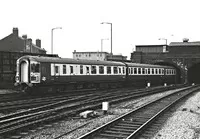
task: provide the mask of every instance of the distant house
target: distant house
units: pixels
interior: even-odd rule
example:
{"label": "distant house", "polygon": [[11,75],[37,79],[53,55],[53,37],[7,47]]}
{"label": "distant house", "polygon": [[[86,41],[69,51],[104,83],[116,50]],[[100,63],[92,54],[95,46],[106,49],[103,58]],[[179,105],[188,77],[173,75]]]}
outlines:
{"label": "distant house", "polygon": [[78,52],[74,51],[73,54],[73,59],[81,59],[92,60],[107,61],[125,61],[127,60],[127,56],[117,55],[111,55],[110,53],[106,52],[97,52],[99,51],[95,52]]}
{"label": "distant house", "polygon": [[106,61],[107,59],[107,55],[110,53],[104,52],[78,52],[74,51],[73,54],[73,59],[80,59],[95,60]]}
{"label": "distant house", "polygon": [[109,55],[111,54],[107,55],[107,61],[127,61],[127,56],[124,56],[120,54],[118,55]]}
{"label": "distant house", "polygon": [[41,40],[39,39],[36,40],[35,45],[32,41],[32,39],[28,38],[27,39],[27,35],[23,35],[21,38],[18,34],[18,28],[13,28],[13,32],[9,35],[0,40],[0,51],[18,52],[24,52],[33,53],[46,54],[46,50],[42,48],[41,47]]}

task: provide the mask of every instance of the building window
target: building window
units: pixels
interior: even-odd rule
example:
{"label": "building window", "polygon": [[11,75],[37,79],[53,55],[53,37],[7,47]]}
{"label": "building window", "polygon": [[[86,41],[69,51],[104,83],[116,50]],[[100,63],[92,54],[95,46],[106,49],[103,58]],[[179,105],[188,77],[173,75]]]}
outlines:
{"label": "building window", "polygon": [[96,74],[96,66],[92,66],[91,70],[91,74]]}
{"label": "building window", "polygon": [[84,66],[80,65],[80,74],[83,74],[83,67]]}
{"label": "building window", "polygon": [[107,67],[107,74],[111,74],[111,67]]}
{"label": "building window", "polygon": [[99,74],[104,74],[104,66],[99,66]]}
{"label": "building window", "polygon": [[63,74],[66,74],[66,65],[63,65]]}

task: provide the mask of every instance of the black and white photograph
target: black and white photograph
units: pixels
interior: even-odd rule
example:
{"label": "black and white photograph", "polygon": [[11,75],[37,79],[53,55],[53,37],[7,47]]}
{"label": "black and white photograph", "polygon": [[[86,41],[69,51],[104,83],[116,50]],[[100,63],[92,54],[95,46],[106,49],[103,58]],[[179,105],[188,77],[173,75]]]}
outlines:
{"label": "black and white photograph", "polygon": [[41,0],[7,0],[1,2],[0,11],[1,15],[0,32],[0,139],[200,139],[200,15],[199,0],[97,0],[51,0],[47,1]]}

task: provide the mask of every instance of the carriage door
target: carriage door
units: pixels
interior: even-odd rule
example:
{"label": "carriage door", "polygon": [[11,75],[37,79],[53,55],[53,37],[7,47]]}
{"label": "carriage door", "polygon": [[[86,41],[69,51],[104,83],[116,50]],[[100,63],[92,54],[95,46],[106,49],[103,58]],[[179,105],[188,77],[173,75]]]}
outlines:
{"label": "carriage door", "polygon": [[21,73],[20,71],[21,75],[20,77],[21,81],[22,82],[26,82],[26,84],[29,80],[29,75],[28,77],[29,73],[29,69],[28,71],[29,64],[27,60],[26,61],[22,61],[20,65],[22,66],[20,66],[21,68],[20,69]]}

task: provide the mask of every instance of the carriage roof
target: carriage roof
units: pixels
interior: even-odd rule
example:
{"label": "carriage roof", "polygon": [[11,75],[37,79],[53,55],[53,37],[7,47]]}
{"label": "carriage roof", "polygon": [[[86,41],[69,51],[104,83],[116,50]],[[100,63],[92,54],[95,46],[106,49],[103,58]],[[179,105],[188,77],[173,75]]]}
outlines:
{"label": "carriage roof", "polygon": [[133,63],[129,63],[125,62],[126,65],[127,63],[128,67],[137,67],[150,68],[174,68],[170,66],[159,65],[147,64]]}
{"label": "carriage roof", "polygon": [[125,64],[121,62],[106,61],[90,60],[74,59],[68,58],[52,57],[36,56],[24,56],[19,59],[28,59],[39,62],[46,63],[51,63],[66,64],[76,64],[91,65],[103,65],[118,66],[125,66]]}
{"label": "carriage roof", "polygon": [[29,59],[35,61],[45,63],[49,63],[66,64],[75,64],[92,65],[101,65],[118,66],[125,66],[126,63],[128,66],[129,67],[136,67],[153,68],[173,68],[169,66],[157,65],[145,64],[135,63],[121,62],[107,61],[91,60],[76,59],[68,58],[52,57],[39,56],[35,56],[25,55],[27,56],[22,56],[22,57],[18,59],[20,60],[25,59]]}

